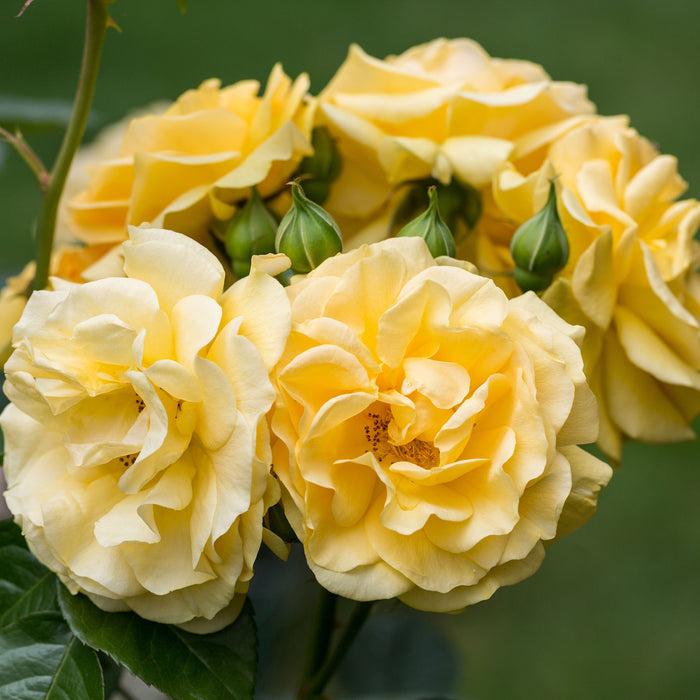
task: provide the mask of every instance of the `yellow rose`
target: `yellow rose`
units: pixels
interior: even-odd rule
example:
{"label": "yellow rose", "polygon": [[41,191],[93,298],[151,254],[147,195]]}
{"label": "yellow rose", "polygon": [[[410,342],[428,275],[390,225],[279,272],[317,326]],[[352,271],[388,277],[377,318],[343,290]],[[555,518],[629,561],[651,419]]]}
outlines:
{"label": "yellow rose", "polygon": [[[90,185],[90,172],[103,161],[113,160],[119,157],[122,142],[128,126],[135,118],[150,115],[157,115],[163,113],[169,105],[162,102],[157,102],[147,106],[133,111],[122,120],[104,127],[96,136],[93,141],[80,147],[72,161],[68,176],[60,200],[54,241],[56,245],[69,244],[74,244],[76,240],[71,220],[70,205],[73,199]],[[125,233],[118,241],[126,237]]]}
{"label": "yellow rose", "polygon": [[476,43],[466,39],[439,39],[383,61],[368,56],[357,46],[352,46],[344,64],[319,97],[319,119],[324,120],[336,141],[343,159],[343,169],[325,205],[337,219],[369,216],[381,208],[396,183],[431,177],[448,184],[453,177],[478,188],[489,183],[497,166],[508,158],[525,161],[534,158],[551,139],[595,110],[587,99],[585,86],[552,81],[540,66],[525,61],[493,59]]}
{"label": "yellow rose", "polygon": [[327,260],[302,280],[287,288],[292,306],[292,333],[272,377],[279,393],[272,417],[274,468],[283,484],[283,503],[289,520],[304,546],[307,560],[319,583],[331,591],[360,601],[396,597],[419,610],[454,611],[489,597],[499,586],[520,581],[538,569],[544,556],[544,544],[582,524],[595,510],[598,491],[610,478],[611,469],[576,445],[595,440],[597,429],[595,401],[585,381],[579,347],[581,329],[567,325],[532,293],[511,301],[490,281],[458,265],[436,264],[421,238],[387,239]]}
{"label": "yellow rose", "polygon": [[494,179],[493,198],[498,216],[482,220],[477,233],[478,251],[475,262],[493,270],[512,268],[507,246],[514,229],[544,205],[551,177],[557,176],[558,208],[571,248],[569,262],[543,297],[566,320],[587,327],[583,350],[587,376],[599,400],[601,425],[599,443],[606,453],[619,460],[622,437],[652,442],[671,442],[693,438],[689,422],[700,410],[700,318],[696,298],[697,279],[694,270],[700,257],[694,235],[700,221],[700,205],[694,200],[676,200],[687,186],[677,173],[675,158],[662,154],[628,125],[626,117],[598,118],[569,132],[551,145],[544,167],[528,175],[521,173],[511,164],[504,165]]}
{"label": "yellow rose", "polygon": [[[115,262],[116,255],[105,257],[112,248],[112,244],[101,244],[87,245],[74,244],[60,246],[52,253],[51,264],[51,274],[67,281],[79,283],[104,276],[103,270],[112,268]],[[18,276],[8,278],[6,285],[0,291],[0,369],[12,351],[12,331],[15,324],[21,317],[31,290],[35,272],[35,262],[30,262]]]}
{"label": "yellow rose", "polygon": [[281,189],[303,156],[312,152],[309,141],[314,104],[305,102],[309,78],[304,74],[292,83],[278,64],[272,71],[263,97],[258,97],[259,84],[255,81],[243,81],[222,89],[216,79],[206,81],[197,89],[186,92],[164,113],[134,119],[126,130],[118,157],[108,158],[93,168],[88,186],[70,204],[71,226],[75,235],[86,242],[117,242],[126,239],[127,224],[140,225],[145,222],[195,236],[202,235],[214,216],[224,219],[233,214],[232,203],[248,194],[254,184],[265,197]]}
{"label": "yellow rose", "polygon": [[123,248],[126,278],[108,278],[80,285],[54,280],[55,290],[35,292],[14,332],[15,351],[6,364],[5,391],[11,402],[0,418],[5,437],[6,501],[35,555],[58,575],[72,593],[82,591],[104,610],[132,610],[151,620],[187,625],[197,632],[223,627],[235,617],[246,592],[262,537],[264,512],[280,493],[268,470],[271,458],[266,416],[275,396],[267,374],[281,354],[290,326],[289,304],[284,290],[275,280],[257,269],[222,294],[224,271],[215,257],[190,238],[166,230],[133,228]]}

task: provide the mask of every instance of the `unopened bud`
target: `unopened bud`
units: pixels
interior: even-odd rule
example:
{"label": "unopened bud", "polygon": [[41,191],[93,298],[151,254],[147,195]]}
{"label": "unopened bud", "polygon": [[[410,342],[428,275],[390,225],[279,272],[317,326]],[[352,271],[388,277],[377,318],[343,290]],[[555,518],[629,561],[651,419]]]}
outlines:
{"label": "unopened bud", "polygon": [[292,272],[299,274],[308,273],[326,259],[342,252],[342,239],[340,231],[334,220],[324,209],[307,198],[299,183],[291,183],[292,207],[285,215],[279,225],[275,241],[276,251],[290,257]]}
{"label": "unopened bud", "polygon": [[322,204],[327,199],[331,184],[339,175],[342,169],[342,159],[333,139],[325,127],[316,127],[312,133],[312,146],[314,150],[313,155],[305,157],[301,162],[298,171],[300,175],[305,176],[304,183],[305,193],[307,197],[318,204]]}
{"label": "unopened bud", "polygon": [[427,208],[429,204],[428,189],[431,185],[436,186],[441,217],[452,233],[458,231],[459,221],[463,221],[468,231],[474,228],[481,214],[482,207],[481,198],[477,190],[468,184],[462,184],[454,178],[449,184],[445,185],[433,179],[428,179],[417,183],[410,187],[397,206],[392,217],[390,227],[391,234],[395,235],[402,227]]}
{"label": "unopened bud", "polygon": [[513,271],[513,275],[516,283],[523,292],[530,291],[539,292],[549,287],[553,280],[553,274],[536,274],[521,268],[517,267]]}
{"label": "unopened bud", "polygon": [[397,233],[397,237],[420,237],[424,239],[433,257],[445,256],[454,257],[456,253],[454,239],[452,234],[440,215],[439,211],[437,190],[435,186],[431,186],[428,190],[429,205],[426,211],[408,223]]}
{"label": "unopened bud", "polygon": [[227,227],[225,234],[225,241],[226,249],[231,260],[232,268],[236,277],[241,278],[249,274],[251,256],[275,252],[275,238],[277,227],[277,222],[273,215],[262,201],[254,186],[251,191],[251,196],[244,206],[236,213]]}
{"label": "unopened bud", "polygon": [[510,252],[516,267],[514,272],[516,280],[523,291],[531,290],[536,291],[546,288],[551,282],[554,275],[566,265],[569,255],[569,244],[557,211],[556,189],[552,181],[547,201],[541,210],[517,229],[511,241]]}

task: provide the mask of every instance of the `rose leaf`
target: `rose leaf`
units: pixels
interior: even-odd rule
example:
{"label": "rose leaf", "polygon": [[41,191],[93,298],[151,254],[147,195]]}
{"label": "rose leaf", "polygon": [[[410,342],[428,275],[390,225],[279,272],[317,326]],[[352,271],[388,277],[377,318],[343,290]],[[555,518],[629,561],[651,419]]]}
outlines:
{"label": "rose leaf", "polygon": [[0,520],[0,548],[9,545],[13,545],[27,549],[27,546],[19,526],[15,524],[11,518]]}
{"label": "rose leaf", "polygon": [[18,528],[15,530],[3,521],[0,525],[0,630],[18,619],[31,613],[43,611],[57,611],[58,607],[55,588],[55,575],[44,566],[27,550]]}
{"label": "rose leaf", "polygon": [[104,697],[100,666],[95,652],[82,644],[70,630],[58,612],[36,612],[19,618],[0,629],[0,697],[28,700],[94,700]]}
{"label": "rose leaf", "polygon": [[252,700],[257,666],[257,635],[252,606],[248,600],[236,621],[219,632],[203,635],[188,633],[175,626],[145,620],[134,613],[106,612],[98,608],[84,595],[71,595],[67,589],[59,583],[58,598],[64,617],[80,640],[92,647],[106,653],[146,683],[179,700]]}

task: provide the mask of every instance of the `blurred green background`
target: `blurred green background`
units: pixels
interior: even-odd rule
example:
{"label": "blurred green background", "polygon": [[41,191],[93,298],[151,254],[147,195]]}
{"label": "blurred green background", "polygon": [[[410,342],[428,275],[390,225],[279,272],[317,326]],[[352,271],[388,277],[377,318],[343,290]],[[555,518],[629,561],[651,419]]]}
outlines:
{"label": "blurred green background", "polygon": [[[431,687],[454,696],[481,700],[694,698],[700,690],[700,448],[694,443],[667,448],[628,445],[621,468],[601,497],[598,514],[581,530],[550,549],[542,570],[527,582],[498,591],[493,598],[455,617],[419,614],[399,606],[382,606],[369,624],[337,687],[377,690],[384,699],[390,686],[417,698]],[[700,196],[700,89],[698,85],[700,4],[685,0],[590,0],[584,3],[549,0],[472,2],[461,0],[358,0],[351,3],[269,1],[192,0],[182,16],[172,0],[117,0],[111,13],[123,32],[109,31],[96,95],[92,130],[156,99],[169,99],[215,75],[227,83],[250,77],[265,80],[274,62],[281,61],[290,76],[308,70],[316,93],[337,69],[352,41],[379,58],[439,36],[476,38],[493,56],[529,59],[542,64],[554,78],[586,83],[601,114],[629,113],[635,128],[677,157],[691,196]],[[0,103],[5,97],[71,99],[79,68],[85,3],[80,0],[36,0],[21,19],[12,19],[24,0],[3,0],[0,15]],[[298,598],[311,596],[307,573],[263,560],[257,596],[267,697],[285,697],[278,627],[287,624],[296,654],[308,623],[309,608],[298,605]],[[0,150],[0,275],[16,271],[32,257],[31,228],[39,203],[31,175],[13,152]],[[26,136],[48,163],[57,151],[59,133],[45,129],[27,129]]]}

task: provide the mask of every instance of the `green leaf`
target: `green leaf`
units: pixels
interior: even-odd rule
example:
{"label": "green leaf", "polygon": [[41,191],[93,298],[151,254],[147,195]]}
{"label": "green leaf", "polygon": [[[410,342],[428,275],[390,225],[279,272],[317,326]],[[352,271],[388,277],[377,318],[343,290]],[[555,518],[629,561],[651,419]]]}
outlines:
{"label": "green leaf", "polygon": [[0,547],[12,545],[27,549],[26,543],[22,535],[21,528],[10,518],[0,520]]}
{"label": "green leaf", "polygon": [[65,587],[59,584],[58,597],[62,612],[74,632],[85,644],[105,652],[145,682],[180,700],[249,700],[253,699],[257,657],[257,636],[252,606],[248,600],[235,623],[218,632],[202,636],[188,633],[175,626],[151,622],[131,613],[108,613],[99,609],[84,595],[71,595]]}
{"label": "green leaf", "polygon": [[21,617],[33,612],[58,610],[56,594],[56,576],[39,562],[29,551],[15,546],[9,546],[0,548],[0,629]]}
{"label": "green leaf", "polygon": [[187,0],[175,0],[176,3],[180,9],[183,14],[186,10]]}
{"label": "green leaf", "polygon": [[103,697],[102,675],[95,651],[84,646],[71,632],[58,612],[39,612],[20,618],[0,630],[0,698],[28,700],[96,700]]}
{"label": "green leaf", "polygon": [[104,692],[104,697],[109,698],[118,690],[122,674],[122,668],[109,656],[100,651],[98,654],[98,660],[100,664],[103,678]]}
{"label": "green leaf", "polygon": [[39,562],[27,548],[19,527],[10,520],[2,520],[0,524],[0,628],[1,628],[30,613],[41,611],[58,611],[58,606],[55,589],[55,575]]}

